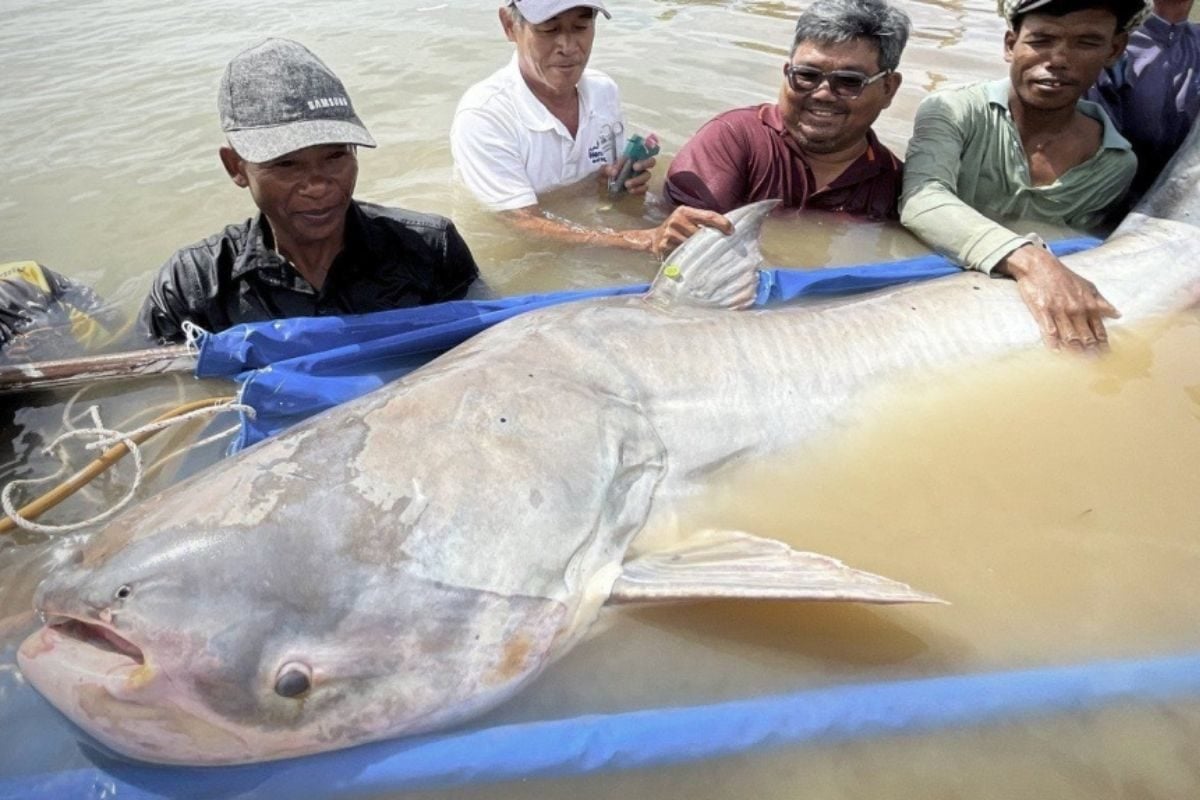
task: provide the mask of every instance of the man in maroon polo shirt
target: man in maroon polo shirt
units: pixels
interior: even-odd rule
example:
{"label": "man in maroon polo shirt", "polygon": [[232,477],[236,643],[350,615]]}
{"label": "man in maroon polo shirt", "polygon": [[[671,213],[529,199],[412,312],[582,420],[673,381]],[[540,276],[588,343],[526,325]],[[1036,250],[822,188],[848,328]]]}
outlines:
{"label": "man in maroon polo shirt", "polygon": [[871,128],[881,111],[889,106],[902,81],[896,69],[911,26],[907,14],[881,0],[816,0],[798,19],[789,62],[783,67],[784,79],[777,103],[726,111],[703,126],[683,147],[669,169],[664,192],[673,202],[724,213],[748,203],[768,199],[781,199],[785,208],[837,211],[871,219],[896,219],[903,163],[878,140]]}

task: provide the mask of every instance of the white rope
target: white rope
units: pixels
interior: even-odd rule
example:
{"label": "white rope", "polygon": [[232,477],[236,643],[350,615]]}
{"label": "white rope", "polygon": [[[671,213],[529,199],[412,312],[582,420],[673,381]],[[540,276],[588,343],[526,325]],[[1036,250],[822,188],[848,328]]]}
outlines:
{"label": "white rope", "polygon": [[[134,460],[134,478],[131,487],[117,503],[108,509],[79,522],[63,525],[46,525],[34,522],[20,515],[11,499],[13,492],[19,487],[41,485],[57,479],[67,470],[65,455],[60,454],[63,464],[55,474],[48,477],[29,479],[17,479],[9,482],[0,493],[0,503],[6,515],[18,526],[29,531],[50,535],[73,532],[108,520],[131,502],[140,487],[145,474],[141,449],[133,438],[149,433],[156,432],[204,416],[210,416],[227,411],[238,411],[254,419],[255,408],[234,401],[197,409],[173,418],[148,424],[127,432],[112,430],[102,425],[97,408],[93,405],[89,410],[96,426],[88,428],[73,428],[63,433],[44,448],[42,452],[48,455],[62,443],[70,439],[95,435],[96,440],[85,445],[86,450],[106,449],[119,442],[124,443]],[[196,448],[236,431],[235,427],[175,452],[173,456]]]}
{"label": "white rope", "polygon": [[96,427],[94,428],[78,428],[65,432],[44,449],[43,453],[48,454],[55,447],[67,439],[90,435],[105,436],[117,435],[123,440],[133,457],[135,468],[135,478],[132,486],[125,496],[111,508],[83,521],[67,525],[42,525],[20,515],[11,499],[13,491],[19,486],[35,486],[49,482],[62,473],[63,469],[49,478],[19,479],[8,482],[0,496],[0,503],[8,517],[21,528],[37,533],[48,534],[68,533],[108,519],[127,505],[132,499],[141,482],[142,460],[140,449],[133,440],[107,428]]}
{"label": "white rope", "polygon": [[189,320],[184,320],[181,325],[181,330],[185,337],[184,343],[187,348],[189,354],[195,356],[199,354],[199,344],[200,340],[203,336],[208,335],[207,331]]}

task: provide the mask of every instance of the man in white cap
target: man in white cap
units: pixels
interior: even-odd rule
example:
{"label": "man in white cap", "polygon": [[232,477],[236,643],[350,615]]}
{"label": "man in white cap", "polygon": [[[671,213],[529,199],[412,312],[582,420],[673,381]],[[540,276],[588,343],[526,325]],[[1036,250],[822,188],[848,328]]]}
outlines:
{"label": "man in white cap", "polygon": [[451,222],[443,217],[370,204],[352,199],[358,173],[356,146],[375,147],[374,141],[356,114],[343,84],[324,63],[299,43],[282,39],[269,39],[233,57],[226,68],[219,90],[219,113],[228,144],[219,150],[220,160],[235,185],[249,190],[260,215],[176,252],[160,270],[141,311],[141,325],[158,340],[181,340],[184,321],[217,332],[238,323],[286,317],[363,313],[461,298],[479,273],[471,253]]}
{"label": "man in white cap", "polygon": [[[539,194],[590,178],[606,180],[616,174],[618,155],[625,149],[624,124],[617,86],[607,75],[587,67],[594,40],[597,14],[610,15],[603,2],[574,0],[511,0],[498,10],[501,26],[516,51],[510,64],[469,89],[458,104],[450,134],[456,176],[479,202],[522,232],[570,243],[607,246],[650,252],[662,258],[703,225],[731,232],[730,222],[715,212],[679,207],[657,228],[618,231],[589,229],[546,216],[539,205]],[[635,165],[642,171],[624,185],[631,194],[645,194],[654,160],[650,158]]]}
{"label": "man in white cap", "polygon": [[1081,99],[1104,68],[1120,58],[1131,30],[1145,14],[1144,0],[999,0],[998,9],[1009,25],[1003,41],[1010,74],[1006,79],[931,93],[919,106],[906,156],[901,201],[901,222],[929,245],[971,269],[1016,280],[1019,293],[1036,320],[1047,346],[1087,350],[1103,346],[1108,338],[1102,319],[1120,315],[1093,284],[1073,272],[1031,235],[1020,235],[996,220],[1040,221],[1085,230],[1097,227],[1130,186],[1138,160],[1100,105]]}

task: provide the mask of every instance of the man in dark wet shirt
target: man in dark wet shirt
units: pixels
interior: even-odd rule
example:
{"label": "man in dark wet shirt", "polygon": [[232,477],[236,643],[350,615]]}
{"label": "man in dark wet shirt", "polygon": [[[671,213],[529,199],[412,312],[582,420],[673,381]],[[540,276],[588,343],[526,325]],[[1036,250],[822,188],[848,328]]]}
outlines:
{"label": "man in dark wet shirt", "polygon": [[185,321],[212,332],[240,323],[287,317],[363,313],[462,298],[479,273],[472,255],[452,223],[443,217],[353,200],[357,174],[356,146],[375,147],[374,141],[355,113],[342,83],[314,54],[295,41],[270,39],[237,55],[227,66],[219,91],[220,118],[228,143],[218,154],[233,183],[249,190],[260,214],[175,253],[160,269],[142,309],[139,322],[148,334],[163,341],[181,341]]}

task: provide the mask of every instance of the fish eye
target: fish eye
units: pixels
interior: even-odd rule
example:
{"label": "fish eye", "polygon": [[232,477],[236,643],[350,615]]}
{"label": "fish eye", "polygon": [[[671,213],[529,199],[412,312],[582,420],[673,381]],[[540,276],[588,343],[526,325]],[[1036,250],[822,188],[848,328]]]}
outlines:
{"label": "fish eye", "polygon": [[131,596],[133,590],[131,585],[127,584],[122,584],[116,591],[114,596],[116,600],[123,600]]}
{"label": "fish eye", "polygon": [[275,693],[282,697],[289,698],[295,698],[304,695],[311,689],[312,681],[311,670],[307,665],[296,662],[289,662],[279,669],[274,687]]}

